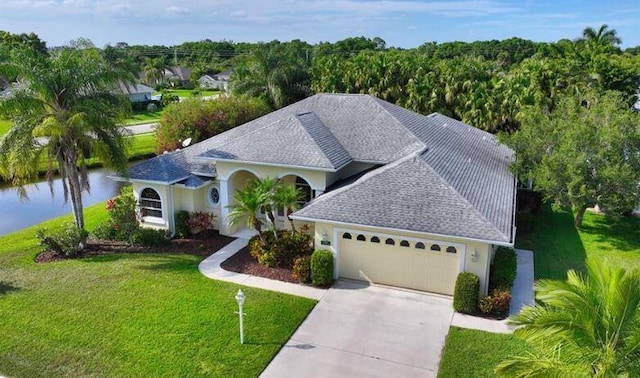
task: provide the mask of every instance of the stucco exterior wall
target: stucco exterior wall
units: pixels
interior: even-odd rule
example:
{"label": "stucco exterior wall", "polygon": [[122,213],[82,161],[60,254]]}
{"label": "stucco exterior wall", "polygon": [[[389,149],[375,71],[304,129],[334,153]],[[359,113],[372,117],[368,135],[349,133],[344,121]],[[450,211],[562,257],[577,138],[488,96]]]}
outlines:
{"label": "stucco exterior wall", "polygon": [[320,190],[324,191],[326,188],[326,172],[321,171],[307,170],[299,168],[279,167],[244,163],[222,162],[217,162],[216,167],[217,175],[219,180],[228,180],[236,171],[248,171],[261,178],[267,177],[276,177],[278,178],[289,175],[295,175],[304,178],[314,190]]}
{"label": "stucco exterior wall", "polygon": [[141,225],[144,227],[156,228],[174,230],[173,224],[174,220],[173,213],[174,213],[173,202],[171,199],[173,190],[169,186],[160,184],[134,182],[132,185],[134,196],[139,201],[141,192],[146,188],[150,188],[156,191],[160,196],[162,207],[162,218],[150,217],[144,217]]}
{"label": "stucco exterior wall", "polygon": [[[462,250],[459,254],[460,271],[470,272],[477,275],[480,280],[481,294],[486,294],[488,289],[488,278],[491,254],[491,245],[483,242],[460,239],[449,237],[432,235],[420,233],[406,232],[351,225],[337,225],[321,222],[316,222],[314,234],[315,249],[330,249],[334,254],[334,261],[336,268],[336,278],[339,276],[338,249],[340,234],[346,229],[357,231],[361,231],[368,234],[387,235],[391,235],[397,237],[397,239],[404,238],[412,242],[419,240],[435,241],[444,246],[448,245],[463,246]],[[474,251],[477,257],[476,261],[473,261],[472,255]],[[331,243],[323,246],[322,241]]]}

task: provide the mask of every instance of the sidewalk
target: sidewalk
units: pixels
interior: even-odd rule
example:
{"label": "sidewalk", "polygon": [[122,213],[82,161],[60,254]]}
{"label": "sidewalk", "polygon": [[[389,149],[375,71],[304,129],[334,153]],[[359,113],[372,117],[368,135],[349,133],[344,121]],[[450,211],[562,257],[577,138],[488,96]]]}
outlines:
{"label": "sidewalk", "polygon": [[251,276],[246,274],[227,271],[221,268],[220,264],[246,246],[249,239],[242,238],[238,238],[215,253],[203,261],[199,265],[199,271],[208,278],[215,279],[240,284],[246,286],[259,288],[308,298],[316,300],[320,300],[326,293],[328,289],[323,289],[259,277]]}
{"label": "sidewalk", "polygon": [[[510,304],[510,315],[518,314],[524,305],[528,305],[533,304],[535,300],[533,288],[534,280],[534,267],[533,252],[526,250],[516,250],[517,254],[517,271],[516,276],[512,290],[512,296]],[[492,320],[454,312],[451,325],[459,327],[486,331],[496,333],[512,333],[515,327],[508,325],[506,320]]]}

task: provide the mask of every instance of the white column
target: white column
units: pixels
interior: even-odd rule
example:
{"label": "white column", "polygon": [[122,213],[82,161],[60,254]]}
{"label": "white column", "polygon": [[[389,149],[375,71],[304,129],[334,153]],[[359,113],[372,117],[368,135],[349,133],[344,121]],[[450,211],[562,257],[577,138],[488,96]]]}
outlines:
{"label": "white column", "polygon": [[228,218],[229,210],[226,206],[230,204],[230,200],[232,197],[229,192],[229,186],[228,181],[224,180],[219,180],[220,207],[220,234],[225,235],[229,235]]}
{"label": "white column", "polygon": [[324,190],[316,189],[314,189],[315,197],[313,198],[316,198],[323,194],[324,194]]}

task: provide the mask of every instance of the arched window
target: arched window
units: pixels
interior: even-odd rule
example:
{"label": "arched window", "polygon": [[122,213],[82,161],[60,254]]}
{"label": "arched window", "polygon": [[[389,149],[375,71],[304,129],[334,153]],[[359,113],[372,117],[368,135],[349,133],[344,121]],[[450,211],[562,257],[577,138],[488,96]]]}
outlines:
{"label": "arched window", "polygon": [[366,241],[366,237],[362,234],[360,234],[357,236],[357,240],[360,241]]}
{"label": "arched window", "polygon": [[395,243],[394,239],[390,238],[387,238],[385,242],[386,245],[395,245]]}
{"label": "arched window", "polygon": [[415,244],[415,248],[418,249],[425,249],[425,244],[421,242],[418,242]]}
{"label": "arched window", "polygon": [[440,245],[435,244],[431,245],[430,249],[433,251],[441,251],[441,247],[439,246]]}
{"label": "arched window", "polygon": [[295,185],[297,190],[303,194],[302,197],[301,201],[298,202],[298,207],[301,208],[311,201],[312,197],[312,191],[310,186],[305,179],[302,178],[298,176],[296,176],[296,180]]}
{"label": "arched window", "polygon": [[342,237],[344,239],[352,239],[352,237],[350,233],[344,233]]}
{"label": "arched window", "polygon": [[373,243],[380,243],[380,239],[376,236],[374,236],[369,240]]}
{"label": "arched window", "polygon": [[449,246],[448,248],[447,246],[446,252],[449,253],[453,253],[453,254],[457,253],[457,251],[455,247],[451,246]]}
{"label": "arched window", "polygon": [[409,247],[410,245],[410,244],[407,240],[403,240],[400,242],[400,246],[405,247]]}
{"label": "arched window", "polygon": [[145,188],[140,195],[140,208],[143,216],[148,216],[153,217],[162,218],[162,204],[160,196],[157,191],[151,188]]}

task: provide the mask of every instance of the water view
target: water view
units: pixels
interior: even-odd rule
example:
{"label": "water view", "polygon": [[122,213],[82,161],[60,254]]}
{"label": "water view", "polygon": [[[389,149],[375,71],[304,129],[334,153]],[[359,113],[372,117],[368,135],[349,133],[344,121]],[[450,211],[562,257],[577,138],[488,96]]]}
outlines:
{"label": "water view", "polygon": [[[71,213],[71,206],[69,202],[64,203],[62,182],[58,177],[54,182],[54,196],[52,196],[46,181],[26,186],[29,200],[20,199],[14,187],[0,187],[0,235],[4,235],[15,231],[44,221],[52,218]],[[83,202],[85,207],[104,201],[118,194],[123,183],[111,180],[107,176],[112,173],[104,168],[90,171],[89,176],[91,187],[91,193],[83,192]]]}

